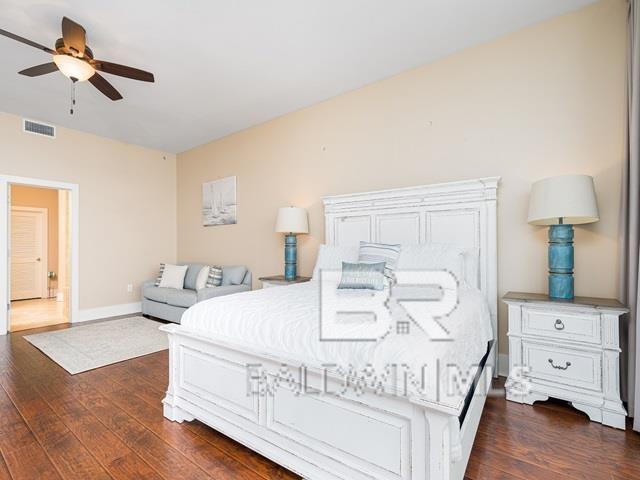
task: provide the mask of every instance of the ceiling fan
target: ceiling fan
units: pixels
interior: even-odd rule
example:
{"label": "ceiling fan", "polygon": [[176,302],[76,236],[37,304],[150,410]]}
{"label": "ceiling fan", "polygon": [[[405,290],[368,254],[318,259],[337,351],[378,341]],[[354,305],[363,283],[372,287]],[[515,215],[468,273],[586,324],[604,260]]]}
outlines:
{"label": "ceiling fan", "polygon": [[34,77],[54,72],[58,70],[71,80],[73,84],[87,80],[102,93],[113,101],[120,100],[123,96],[97,71],[146,82],[154,82],[154,74],[138,69],[101,60],[96,60],[91,49],[86,43],[86,31],[82,26],[66,17],[62,18],[62,37],[55,42],[55,50],[1,29],[0,34],[17,41],[26,44],[53,55],[53,62],[47,63],[22,70],[18,73],[30,77]]}

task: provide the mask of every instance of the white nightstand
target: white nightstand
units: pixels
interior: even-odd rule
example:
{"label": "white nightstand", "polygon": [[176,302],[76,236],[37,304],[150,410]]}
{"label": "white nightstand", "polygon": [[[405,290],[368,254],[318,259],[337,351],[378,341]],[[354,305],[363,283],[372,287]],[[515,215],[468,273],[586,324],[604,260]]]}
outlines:
{"label": "white nightstand", "polygon": [[298,276],[293,280],[286,280],[284,275],[276,275],[278,276],[261,277],[258,279],[262,282],[263,288],[268,288],[278,286],[282,286],[306,282],[312,279],[310,277]]}
{"label": "white nightstand", "polygon": [[510,292],[502,298],[508,306],[509,318],[509,378],[506,383],[508,400],[530,404],[553,397],[571,402],[574,407],[586,413],[591,420],[624,430],[626,412],[620,399],[619,376],[619,317],[629,310],[615,299],[577,297],[570,301],[550,299],[547,295],[514,292]]}

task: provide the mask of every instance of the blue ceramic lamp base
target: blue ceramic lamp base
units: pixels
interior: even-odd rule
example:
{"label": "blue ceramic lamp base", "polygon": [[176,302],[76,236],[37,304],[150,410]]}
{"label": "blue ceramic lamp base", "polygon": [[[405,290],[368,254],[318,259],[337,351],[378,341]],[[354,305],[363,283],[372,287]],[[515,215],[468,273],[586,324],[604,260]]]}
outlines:
{"label": "blue ceramic lamp base", "polygon": [[550,226],[548,235],[549,239],[548,255],[549,277],[548,283],[549,289],[549,297],[559,299],[572,299],[574,296],[574,278],[573,274],[574,262],[574,250],[573,243],[574,233],[572,225],[562,224]]}
{"label": "blue ceramic lamp base", "polygon": [[291,281],[296,279],[297,273],[297,255],[296,234],[287,234],[285,237],[285,250],[284,254],[285,258],[285,280]]}

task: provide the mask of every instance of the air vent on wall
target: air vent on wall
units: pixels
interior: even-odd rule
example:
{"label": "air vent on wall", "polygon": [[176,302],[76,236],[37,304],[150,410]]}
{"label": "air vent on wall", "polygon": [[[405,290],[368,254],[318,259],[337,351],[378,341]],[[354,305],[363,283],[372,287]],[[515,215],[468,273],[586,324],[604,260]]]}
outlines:
{"label": "air vent on wall", "polygon": [[51,138],[55,138],[55,126],[50,125],[39,122],[36,122],[31,120],[23,119],[23,131],[32,134],[45,136]]}

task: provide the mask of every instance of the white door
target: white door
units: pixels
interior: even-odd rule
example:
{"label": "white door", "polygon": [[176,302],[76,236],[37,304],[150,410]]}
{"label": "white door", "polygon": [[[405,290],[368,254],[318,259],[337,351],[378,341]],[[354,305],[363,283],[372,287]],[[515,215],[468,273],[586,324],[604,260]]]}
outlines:
{"label": "white door", "polygon": [[44,262],[45,256],[47,227],[46,226],[46,210],[30,209],[22,209],[14,206],[11,213],[11,242],[10,246],[11,256],[11,300],[16,300],[45,297],[45,266]]}

